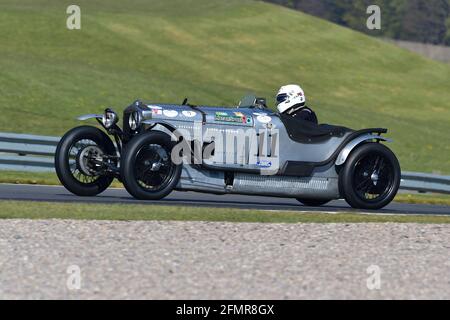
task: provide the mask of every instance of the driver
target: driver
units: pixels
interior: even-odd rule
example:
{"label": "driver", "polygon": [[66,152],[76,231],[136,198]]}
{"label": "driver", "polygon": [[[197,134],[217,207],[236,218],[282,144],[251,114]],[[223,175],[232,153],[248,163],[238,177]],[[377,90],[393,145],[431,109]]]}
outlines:
{"label": "driver", "polygon": [[289,115],[295,118],[299,119],[313,122],[318,124],[318,120],[314,111],[309,108],[305,105],[306,99],[304,92],[299,85],[287,85],[281,87],[278,92],[276,96],[277,106],[278,111],[282,114]]}

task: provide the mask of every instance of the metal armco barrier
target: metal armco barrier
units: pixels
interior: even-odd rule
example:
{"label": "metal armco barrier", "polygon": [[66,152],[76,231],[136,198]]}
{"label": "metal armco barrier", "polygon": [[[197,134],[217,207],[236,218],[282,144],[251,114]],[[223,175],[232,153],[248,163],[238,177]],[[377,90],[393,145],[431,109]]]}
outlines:
{"label": "metal armco barrier", "polygon": [[432,174],[425,173],[411,172],[402,172],[401,186],[400,188],[404,190],[411,190],[421,192],[430,192],[443,193],[450,194],[450,176],[444,176]]}
{"label": "metal armco barrier", "polygon": [[61,137],[39,136],[25,134],[5,133],[0,132],[0,170],[26,171],[37,172],[49,172],[54,171],[54,162],[53,158],[55,153],[56,147]]}
{"label": "metal armco barrier", "polygon": [[[54,162],[53,157],[60,137],[44,136],[39,136],[26,134],[4,133],[0,133],[0,170],[24,171],[35,172],[54,172]],[[426,173],[408,172],[402,172],[401,189],[422,192],[432,192],[450,194],[450,176],[444,176]]]}

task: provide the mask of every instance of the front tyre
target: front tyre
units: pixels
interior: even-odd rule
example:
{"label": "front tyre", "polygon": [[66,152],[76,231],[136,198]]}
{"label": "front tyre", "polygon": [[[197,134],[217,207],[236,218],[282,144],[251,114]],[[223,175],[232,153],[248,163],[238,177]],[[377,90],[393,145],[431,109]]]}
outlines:
{"label": "front tyre", "polygon": [[146,200],[158,200],[163,198],[169,194],[177,184],[180,178],[182,166],[174,164],[171,159],[171,152],[176,143],[171,138],[168,134],[158,131],[150,131],[137,136],[130,141],[123,152],[121,160],[121,175],[125,188],[131,195],[137,199]]}
{"label": "front tyre", "polygon": [[114,162],[116,155],[116,149],[110,138],[104,132],[97,128],[90,126],[80,126],[71,130],[64,135],[58,144],[55,155],[55,167],[58,178],[67,190],[79,196],[94,196],[102,192],[108,188],[114,179],[113,175],[106,172],[102,164],[107,158]]}
{"label": "front tyre", "polygon": [[353,208],[364,209],[379,209],[389,204],[394,198],[397,193],[400,184],[401,172],[398,160],[392,151],[384,145],[377,143],[367,143],[359,147],[351,153],[345,164],[343,169],[340,173],[340,180],[341,192],[346,200]]}

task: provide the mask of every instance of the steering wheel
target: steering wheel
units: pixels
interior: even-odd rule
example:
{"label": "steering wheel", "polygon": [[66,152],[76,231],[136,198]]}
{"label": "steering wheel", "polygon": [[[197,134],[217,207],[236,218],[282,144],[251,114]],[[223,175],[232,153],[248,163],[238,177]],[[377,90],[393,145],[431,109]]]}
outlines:
{"label": "steering wheel", "polygon": [[256,98],[255,101],[254,106],[255,108],[264,109],[268,108],[267,104],[266,103],[266,99],[264,98]]}

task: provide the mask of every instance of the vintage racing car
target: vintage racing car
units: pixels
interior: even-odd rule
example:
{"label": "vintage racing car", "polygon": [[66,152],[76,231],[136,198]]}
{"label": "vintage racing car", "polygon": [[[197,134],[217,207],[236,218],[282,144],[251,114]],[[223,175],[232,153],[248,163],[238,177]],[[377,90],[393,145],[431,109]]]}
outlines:
{"label": "vintage racing car", "polygon": [[78,120],[96,119],[105,130],[92,126],[76,127],[65,134],[58,145],[55,157],[56,172],[62,184],[72,193],[82,196],[94,196],[106,190],[115,178],[119,179],[131,195],[138,199],[156,200],[165,197],[173,190],[194,191],[218,194],[235,194],[262,195],[294,198],[307,206],[320,206],[331,200],[343,198],[354,208],[379,209],[390,203],[395,196],[399,187],[401,174],[398,160],[391,150],[381,143],[389,140],[381,135],[388,131],[382,128],[373,128],[354,131],[344,127],[323,124],[319,125],[273,112],[266,107],[264,99],[253,96],[246,96],[237,107],[215,107],[190,105],[186,100],[180,105],[148,103],[137,100],[124,110],[122,127],[118,126],[119,116],[111,109],[106,109],[103,114],[82,115]]}

